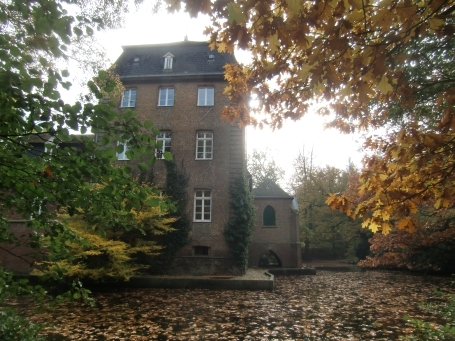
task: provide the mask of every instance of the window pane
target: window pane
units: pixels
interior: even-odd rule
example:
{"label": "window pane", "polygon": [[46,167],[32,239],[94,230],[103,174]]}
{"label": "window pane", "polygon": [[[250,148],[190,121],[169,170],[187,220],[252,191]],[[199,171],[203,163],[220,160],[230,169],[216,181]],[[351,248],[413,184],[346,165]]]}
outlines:
{"label": "window pane", "polygon": [[205,89],[203,88],[199,88],[198,91],[198,105],[204,105],[205,103]]}
{"label": "window pane", "polygon": [[172,106],[174,102],[174,90],[175,89],[172,88],[168,89],[168,96],[167,105]]}
{"label": "window pane", "polygon": [[160,89],[160,97],[159,104],[160,106],[164,106],[166,102],[166,91],[165,93],[164,89]]}
{"label": "window pane", "polygon": [[266,206],[263,212],[263,222],[264,226],[276,226],[275,211],[269,204],[268,206]]}
{"label": "window pane", "polygon": [[207,88],[207,101],[206,105],[213,105],[214,103],[214,89],[212,88]]}
{"label": "window pane", "polygon": [[136,90],[130,90],[130,103],[129,103],[131,107],[134,107],[136,102]]}

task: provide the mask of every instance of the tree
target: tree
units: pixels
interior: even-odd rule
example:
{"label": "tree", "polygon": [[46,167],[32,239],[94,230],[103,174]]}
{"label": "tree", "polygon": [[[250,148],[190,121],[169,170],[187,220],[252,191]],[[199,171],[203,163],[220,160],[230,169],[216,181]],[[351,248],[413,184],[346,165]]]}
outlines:
{"label": "tree", "polygon": [[291,179],[291,185],[294,190],[299,206],[299,216],[301,231],[301,239],[305,244],[305,254],[310,255],[310,248],[320,248],[325,250],[327,256],[342,258],[348,256],[354,259],[355,249],[360,241],[361,225],[359,221],[355,221],[349,218],[344,214],[332,210],[324,203],[331,192],[341,192],[346,190],[351,177],[355,177],[358,171],[353,164],[349,164],[345,171],[331,166],[320,167],[315,165],[312,151],[307,155],[303,149],[294,160],[295,173]]}
{"label": "tree", "polygon": [[[63,101],[59,92],[60,88],[70,89],[71,83],[67,81],[70,72],[61,69],[59,61],[67,59],[73,38],[91,37],[94,31],[105,27],[101,19],[90,15],[72,15],[65,9],[72,1],[43,0],[26,2],[13,0],[0,1],[0,122],[1,177],[0,182],[0,243],[21,243],[10,230],[8,218],[12,215],[28,221],[27,225],[30,229],[30,246],[38,249],[45,246],[55,260],[69,255],[68,245],[84,243],[84,239],[71,232],[66,222],[58,217],[58,209],[64,209],[69,216],[84,220],[99,236],[115,229],[119,231],[144,231],[143,221],[135,218],[135,212],[150,212],[160,204],[156,189],[137,185],[130,175],[132,170],[125,165],[115,164],[116,154],[123,151],[124,145],[128,145],[127,155],[130,159],[138,158],[138,168],[145,170],[155,159],[146,156],[154,154],[153,125],[151,121],[139,122],[133,110],[117,111],[115,99],[105,94],[112,94],[118,83],[111,72],[100,71],[95,81],[90,81],[88,85],[94,102],[68,104]],[[9,294],[37,292],[23,282],[15,282],[8,272],[1,268],[0,275]],[[37,156],[31,140],[45,142],[46,152]],[[0,312],[0,325],[7,326],[13,324],[8,316]],[[75,282],[72,288],[79,290],[73,297],[86,296],[87,292],[81,290],[79,283]],[[60,278],[65,274],[62,268],[52,274],[54,278]],[[80,131],[81,135],[70,135],[71,130]]]}
{"label": "tree", "polygon": [[[253,54],[250,66],[228,65],[225,72],[229,84],[225,91],[234,104],[223,111],[223,116],[232,122],[239,120],[244,124],[268,124],[279,128],[285,118],[297,119],[307,112],[312,100],[324,100],[336,119],[330,124],[346,132],[381,126],[393,119],[400,118],[405,127],[379,140],[372,138],[365,144],[374,154],[366,162],[360,180],[359,192],[364,201],[353,203],[344,196],[332,195],[328,201],[332,207],[345,212],[353,218],[360,217],[369,229],[386,233],[394,227],[411,230],[417,225],[410,217],[418,205],[434,200],[435,210],[450,207],[450,200],[455,194],[453,171],[454,166],[455,94],[453,41],[455,4],[452,0],[425,0],[420,2],[407,0],[385,0],[380,2],[353,0],[303,2],[287,0],[248,1],[244,0],[224,1],[185,2],[189,14],[208,13],[212,19],[212,24],[206,31],[210,36],[211,47],[224,51],[233,51],[234,47],[250,50]],[[171,11],[180,8],[182,1],[167,1]],[[255,113],[265,113],[267,118],[262,121],[255,117]],[[257,105],[249,107],[251,96],[257,100]]]}
{"label": "tree", "polygon": [[255,222],[255,209],[253,203],[253,195],[248,186],[246,176],[242,175],[235,179],[233,183],[230,186],[230,204],[232,211],[232,213],[228,223],[224,231],[225,238],[229,245],[233,254],[235,263],[239,268],[242,274],[244,274],[248,267],[248,254]]}
{"label": "tree", "polygon": [[[99,227],[91,223],[91,219],[84,216],[76,215],[70,216],[59,210],[58,219],[65,229],[61,231],[52,244],[50,238],[44,237],[42,243],[48,254],[44,261],[37,261],[33,274],[41,276],[61,273],[77,280],[91,279],[97,281],[109,280],[113,281],[120,280],[127,280],[141,269],[146,269],[150,266],[141,262],[144,256],[152,257],[160,254],[165,247],[157,237],[174,232],[173,224],[179,219],[170,215],[174,207],[167,199],[157,193],[151,193],[146,200],[158,200],[159,204],[153,207],[144,205],[138,209],[133,208],[131,211],[133,215],[133,226],[141,227],[127,230],[117,225],[115,221],[105,221],[101,234]],[[137,185],[132,191],[131,195],[135,195],[140,188],[149,186],[145,184]],[[95,185],[93,192],[105,186]],[[119,205],[126,205],[125,201]]]}
{"label": "tree", "polygon": [[248,156],[248,170],[252,177],[253,181],[253,185],[256,186],[264,181],[266,178],[271,180],[276,183],[283,180],[285,171],[275,163],[275,161],[271,155],[271,150],[259,151],[254,149],[251,155]]}
{"label": "tree", "polygon": [[[453,27],[450,21],[453,15],[453,0],[413,2],[406,0],[383,1],[379,5],[372,1],[320,1],[308,2],[267,0],[254,2],[245,0],[189,2],[168,0],[169,10],[179,9],[184,2],[187,10],[193,17],[200,13],[208,13],[213,23],[205,32],[209,34],[212,47],[224,51],[233,51],[235,47],[252,51],[253,61],[245,68],[231,66],[226,69],[226,76],[231,85],[225,90],[237,106],[226,110],[225,115],[232,118],[239,117],[246,123],[257,122],[249,113],[265,111],[269,116],[268,123],[279,127],[284,117],[299,118],[308,111],[310,99],[321,98],[331,102],[331,107],[339,117],[361,126],[370,125],[371,119],[380,118],[368,111],[368,103],[374,98],[382,102],[405,95],[414,87],[410,80],[402,77],[400,67],[414,60],[427,57],[402,54],[403,49],[422,37],[438,37],[451,39]],[[258,105],[251,109],[248,105],[250,94],[258,98]],[[272,86],[271,79],[276,85]]]}

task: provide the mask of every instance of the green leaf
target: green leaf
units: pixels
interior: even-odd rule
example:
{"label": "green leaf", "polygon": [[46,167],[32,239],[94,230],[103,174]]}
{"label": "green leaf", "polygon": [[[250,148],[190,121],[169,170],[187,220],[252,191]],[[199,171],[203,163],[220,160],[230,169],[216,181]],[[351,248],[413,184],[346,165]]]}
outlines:
{"label": "green leaf", "polygon": [[170,152],[165,151],[163,154],[164,159],[167,161],[171,161],[173,158],[172,153]]}
{"label": "green leaf", "polygon": [[160,205],[160,201],[162,201],[158,198],[151,198],[146,201],[146,202],[149,206],[156,207]]}
{"label": "green leaf", "polygon": [[149,120],[145,120],[144,123],[144,127],[147,129],[151,129],[153,126],[153,122]]}
{"label": "green leaf", "polygon": [[238,4],[233,2],[231,2],[227,5],[228,17],[228,22],[231,23],[235,22],[239,25],[244,25],[246,20],[246,16],[245,16],[244,12]]}
{"label": "green leaf", "polygon": [[145,163],[138,163],[138,165],[137,165],[141,172],[144,172],[148,170],[148,165]]}

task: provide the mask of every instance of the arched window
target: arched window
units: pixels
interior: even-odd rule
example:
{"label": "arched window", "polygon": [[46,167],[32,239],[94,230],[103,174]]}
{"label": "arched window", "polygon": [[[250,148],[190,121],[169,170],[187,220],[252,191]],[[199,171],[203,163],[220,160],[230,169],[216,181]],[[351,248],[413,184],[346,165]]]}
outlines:
{"label": "arched window", "polygon": [[276,226],[276,224],[275,211],[273,207],[269,205],[267,205],[264,210],[263,213],[263,226]]}

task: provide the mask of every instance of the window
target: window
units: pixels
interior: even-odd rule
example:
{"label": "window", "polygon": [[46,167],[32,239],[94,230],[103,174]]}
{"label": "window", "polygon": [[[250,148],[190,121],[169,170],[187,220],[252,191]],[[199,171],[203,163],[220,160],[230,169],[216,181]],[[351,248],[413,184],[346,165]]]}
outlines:
{"label": "window", "polygon": [[[126,153],[129,149],[128,145],[122,142],[118,142],[117,145],[118,145],[117,150],[117,159],[120,160],[129,160],[127,155],[126,154]],[[122,146],[122,150],[123,151],[119,152],[120,148],[121,145]]]}
{"label": "window", "polygon": [[174,88],[160,88],[159,93],[159,106],[173,106],[174,102]]}
{"label": "window", "polygon": [[[160,132],[156,137],[157,148],[156,148],[155,152],[155,156],[159,159],[164,159],[164,152],[170,152],[171,148],[171,132]],[[160,146],[157,145],[160,144]]]}
{"label": "window", "polygon": [[209,252],[209,247],[205,246],[194,246],[194,255],[199,255],[208,256]]}
{"label": "window", "polygon": [[194,198],[194,222],[211,222],[211,190],[196,190]]}
{"label": "window", "polygon": [[162,57],[164,57],[164,69],[168,69],[168,70],[172,69],[172,67],[174,55],[170,54],[172,53],[168,53]]}
{"label": "window", "polygon": [[196,156],[196,159],[201,160],[208,159],[212,159],[213,149],[213,133],[211,132],[197,132]]}
{"label": "window", "polygon": [[41,155],[41,154],[45,153],[46,150],[45,145],[44,143],[30,143],[30,148],[26,151],[28,157],[40,157]]}
{"label": "window", "polygon": [[263,226],[276,226],[275,210],[274,209],[272,206],[268,205],[269,206],[266,206],[263,212]]}
{"label": "window", "polygon": [[121,107],[135,107],[136,103],[136,89],[128,89],[130,90],[125,90],[123,95]]}
{"label": "window", "polygon": [[214,104],[214,88],[212,87],[201,87],[199,88],[198,89],[198,106],[213,106]]}

